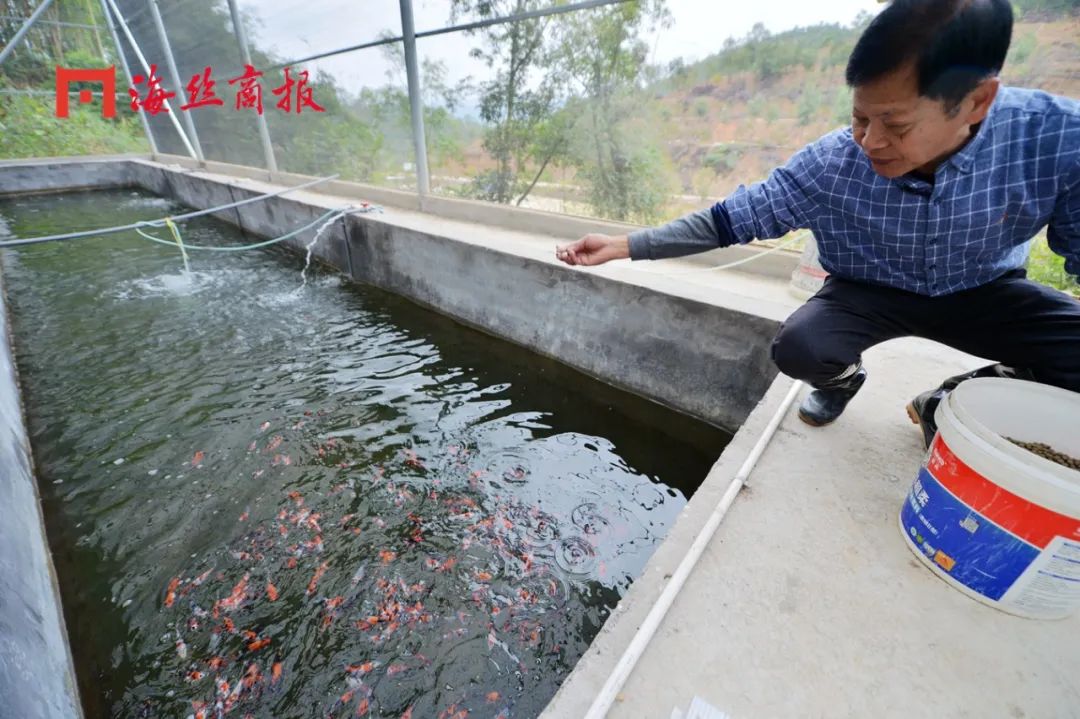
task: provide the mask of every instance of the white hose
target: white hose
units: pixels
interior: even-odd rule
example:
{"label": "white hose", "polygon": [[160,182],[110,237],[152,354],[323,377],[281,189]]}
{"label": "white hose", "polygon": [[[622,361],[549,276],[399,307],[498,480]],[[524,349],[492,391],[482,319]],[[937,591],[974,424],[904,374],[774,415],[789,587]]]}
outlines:
{"label": "white hose", "polygon": [[657,630],[739,492],[746,483],[751,472],[771,440],[785,415],[796,398],[803,385],[802,381],[795,381],[745,461],[738,471],[705,525],[694,540],[689,550],[633,638],[586,714],[584,719],[603,719]]}

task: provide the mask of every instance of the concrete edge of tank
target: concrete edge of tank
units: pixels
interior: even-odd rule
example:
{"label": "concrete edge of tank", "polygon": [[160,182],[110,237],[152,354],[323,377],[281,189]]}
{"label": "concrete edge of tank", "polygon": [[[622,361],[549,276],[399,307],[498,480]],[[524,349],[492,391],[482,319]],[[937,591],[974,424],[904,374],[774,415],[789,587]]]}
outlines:
{"label": "concrete edge of tank", "polygon": [[29,440],[25,424],[12,343],[3,278],[0,272],[0,437],[0,504],[5,510],[5,518],[0,523],[0,695],[3,699],[3,715],[25,719],[50,719],[82,716],[81,708],[56,577],[46,537]]}

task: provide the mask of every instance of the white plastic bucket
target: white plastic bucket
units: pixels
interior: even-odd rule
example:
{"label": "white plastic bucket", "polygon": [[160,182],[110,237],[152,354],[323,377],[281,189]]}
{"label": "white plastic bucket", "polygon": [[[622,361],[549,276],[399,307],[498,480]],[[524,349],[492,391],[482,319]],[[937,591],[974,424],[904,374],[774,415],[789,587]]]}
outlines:
{"label": "white plastic bucket", "polygon": [[981,602],[1018,616],[1048,619],[1068,617],[1080,607],[1080,473],[1016,446],[1006,438],[1043,443],[1073,457],[1080,457],[1080,394],[1036,383],[1010,379],[982,378],[963,382],[939,404],[935,417],[939,430],[900,513],[900,528],[911,549],[927,567],[949,584]]}
{"label": "white plastic bucket", "polygon": [[807,300],[821,289],[828,274],[821,266],[819,260],[819,254],[815,238],[811,235],[807,240],[798,264],[796,268],[792,273],[789,285],[790,293],[801,300]]}

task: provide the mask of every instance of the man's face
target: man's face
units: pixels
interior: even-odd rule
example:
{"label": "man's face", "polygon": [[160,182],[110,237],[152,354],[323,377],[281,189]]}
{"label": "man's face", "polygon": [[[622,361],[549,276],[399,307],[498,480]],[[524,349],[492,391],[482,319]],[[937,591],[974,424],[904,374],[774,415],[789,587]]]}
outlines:
{"label": "man's face", "polygon": [[992,78],[984,81],[964,99],[952,114],[947,113],[942,101],[919,96],[915,66],[907,65],[893,73],[855,88],[852,127],[854,139],[870,160],[875,172],[887,178],[895,178],[916,170],[931,175],[938,165],[963,146],[970,137],[972,125],[979,123],[986,115],[996,93],[999,80]]}

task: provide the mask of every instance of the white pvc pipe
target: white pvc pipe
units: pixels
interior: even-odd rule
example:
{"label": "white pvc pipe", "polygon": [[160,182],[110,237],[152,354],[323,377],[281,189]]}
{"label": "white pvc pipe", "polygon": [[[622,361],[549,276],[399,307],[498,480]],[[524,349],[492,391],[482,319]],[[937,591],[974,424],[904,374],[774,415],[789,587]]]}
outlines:
{"label": "white pvc pipe", "polygon": [[[149,82],[150,67],[114,0],[105,0],[111,7],[117,21],[132,47],[146,74]],[[194,159],[199,159],[186,134],[180,124],[176,114],[168,100],[164,100],[168,116],[181,139],[190,156]],[[124,52],[121,48],[117,47],[119,52]]]}
{"label": "white pvc pipe", "polygon": [[[127,81],[130,87],[134,86],[133,77],[122,46],[107,0],[101,0],[105,21],[115,46],[117,55]],[[159,150],[147,117],[145,113],[137,113],[145,132],[152,154],[157,155]]]}
{"label": "white pvc pipe", "polygon": [[[237,5],[236,0],[227,0],[235,36],[241,53],[241,57],[245,65],[252,65],[250,51],[242,21]],[[261,113],[256,113],[256,120],[264,155],[265,167],[272,174],[279,172],[269,133],[268,125],[265,116]]]}
{"label": "white pvc pipe", "polygon": [[[177,93],[183,92],[184,87],[167,34],[158,5],[157,0],[149,0],[149,7],[162,48],[172,80],[177,89]],[[201,163],[205,160],[194,121],[191,112],[183,112],[182,118],[197,159]]]}
{"label": "white pvc pipe", "polygon": [[584,719],[604,719],[620,691],[669,610],[739,492],[774,435],[781,422],[803,386],[802,381],[795,381],[784,399],[734,478],[706,523],[693,542],[689,550],[633,638],[586,714]]}
{"label": "white pvc pipe", "polygon": [[406,64],[407,81],[417,176],[417,190],[422,204],[430,191],[430,179],[424,123],[423,102],[417,55],[412,0],[400,0],[400,10],[402,27],[403,47]]}

